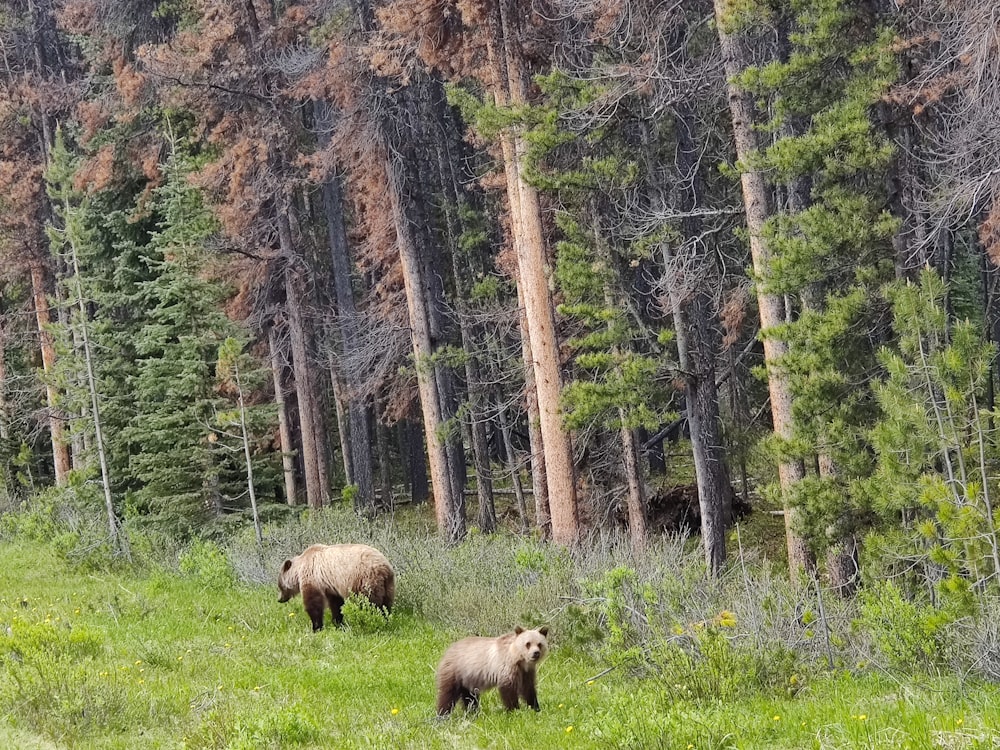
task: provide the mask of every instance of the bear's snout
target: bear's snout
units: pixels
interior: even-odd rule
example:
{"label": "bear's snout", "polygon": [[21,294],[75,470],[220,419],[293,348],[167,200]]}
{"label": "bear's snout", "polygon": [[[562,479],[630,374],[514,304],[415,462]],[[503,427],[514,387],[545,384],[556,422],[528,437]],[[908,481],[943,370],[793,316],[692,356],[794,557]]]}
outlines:
{"label": "bear's snout", "polygon": [[541,649],[536,649],[529,652],[529,657],[531,661],[537,661],[541,658],[542,654]]}

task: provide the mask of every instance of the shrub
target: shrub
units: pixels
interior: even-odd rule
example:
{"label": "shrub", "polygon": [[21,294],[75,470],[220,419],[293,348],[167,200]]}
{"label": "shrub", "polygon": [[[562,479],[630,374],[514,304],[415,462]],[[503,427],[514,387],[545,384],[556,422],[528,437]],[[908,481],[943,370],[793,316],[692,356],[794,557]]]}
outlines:
{"label": "shrub", "polygon": [[892,667],[908,670],[916,668],[933,668],[946,662],[949,643],[949,627],[956,619],[953,610],[935,608],[928,603],[905,597],[899,587],[891,581],[875,582],[861,593],[860,610],[857,626],[870,637],[878,653]]}
{"label": "shrub", "polygon": [[232,565],[220,547],[213,542],[205,540],[194,540],[179,556],[179,569],[182,574],[195,578],[207,588],[222,588],[231,587],[235,581]]}
{"label": "shrub", "polygon": [[360,594],[351,594],[344,603],[342,610],[345,624],[352,630],[362,634],[369,634],[379,632],[388,629],[392,622],[392,614],[386,614],[384,610],[374,604],[366,597]]}

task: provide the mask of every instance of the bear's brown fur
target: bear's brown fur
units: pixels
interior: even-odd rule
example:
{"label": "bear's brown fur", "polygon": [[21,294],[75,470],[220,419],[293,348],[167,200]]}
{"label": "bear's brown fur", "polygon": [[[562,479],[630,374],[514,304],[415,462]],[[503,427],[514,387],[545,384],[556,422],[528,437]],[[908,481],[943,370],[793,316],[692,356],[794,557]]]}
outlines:
{"label": "bear's brown fur", "polygon": [[480,695],[483,691],[496,687],[506,710],[519,708],[521,698],[535,711],[540,710],[536,687],[536,669],[548,653],[547,626],[534,630],[525,630],[519,626],[512,632],[495,638],[469,637],[452,644],[445,652],[437,670],[437,715],[448,715],[459,701],[463,702],[468,710],[477,710]]}
{"label": "bear's brown fur", "polygon": [[342,607],[346,598],[353,593],[363,594],[376,606],[381,608],[388,614],[392,607],[395,591],[394,570],[385,556],[375,548],[361,544],[346,544],[330,545],[314,544],[300,554],[284,562],[278,577],[279,602],[286,602],[301,591],[304,607],[311,620],[314,632],[323,629],[325,608],[329,604],[335,625],[343,623]]}

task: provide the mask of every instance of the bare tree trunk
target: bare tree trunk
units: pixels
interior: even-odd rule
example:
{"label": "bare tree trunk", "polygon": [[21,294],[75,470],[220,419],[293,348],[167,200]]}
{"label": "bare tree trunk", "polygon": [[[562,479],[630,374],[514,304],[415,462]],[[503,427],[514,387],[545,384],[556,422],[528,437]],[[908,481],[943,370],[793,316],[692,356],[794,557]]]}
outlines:
{"label": "bare tree trunk", "polygon": [[[128,554],[128,547],[120,532],[111,492],[110,474],[104,440],[98,393],[97,383],[88,331],[86,306],[84,302],[76,245],[72,237],[67,236],[71,252],[73,273],[76,280],[78,311],[80,316],[80,334],[82,339],[92,418],[102,480],[104,499],[110,538],[113,548]],[[66,215],[69,216],[69,207],[66,205]]]}
{"label": "bare tree trunk", "polygon": [[[580,530],[572,441],[563,424],[560,402],[562,384],[560,356],[549,284],[544,234],[537,191],[524,180],[522,170],[527,148],[522,135],[507,129],[500,137],[511,217],[511,226],[518,262],[518,286],[523,299],[532,358],[525,363],[533,368],[539,413],[540,431],[545,462],[552,538],[558,544],[571,545],[578,543]],[[519,37],[508,4],[495,1],[490,18],[491,29],[488,35],[488,52],[495,75],[494,100],[500,106],[527,104],[528,77],[517,45]]]}
{"label": "bare tree trunk", "polygon": [[234,359],[233,366],[234,381],[237,388],[241,435],[243,446],[248,490],[254,526],[256,540],[259,548],[262,547],[262,532],[254,483],[254,479],[248,429],[247,428],[245,403],[242,383],[240,377],[238,360]]}
{"label": "bare tree trunk", "polygon": [[415,364],[424,426],[438,529],[450,541],[458,541],[465,536],[464,498],[456,498],[447,447],[442,434],[446,404],[442,403],[435,365],[432,360],[434,350],[431,338],[431,320],[424,292],[427,281],[423,278],[423,268],[414,239],[411,225],[404,206],[402,169],[393,156],[387,159],[388,189],[397,232],[397,240],[406,294]]}
{"label": "bare tree trunk", "polygon": [[[325,183],[323,189],[324,210],[326,215],[336,306],[344,356],[350,357],[357,347],[358,328],[355,303],[351,281],[352,266],[343,213],[343,204],[339,181],[335,176]],[[344,457],[349,483],[356,485],[355,510],[374,510],[374,486],[371,437],[366,403],[357,395],[360,391],[357,374],[350,370],[346,376],[349,423],[349,454],[345,451]]]}
{"label": "bare tree trunk", "polygon": [[71,467],[68,447],[64,439],[64,423],[61,417],[58,404],[58,392],[54,383],[54,370],[56,358],[54,343],[49,328],[51,324],[50,310],[47,297],[48,276],[44,262],[34,261],[30,269],[33,297],[39,336],[46,390],[47,405],[49,413],[49,425],[53,456],[54,478],[57,486],[64,486]]}
{"label": "bare tree trunk", "polygon": [[379,459],[380,479],[380,507],[387,509],[392,508],[393,504],[391,468],[391,462],[387,427],[380,422],[376,422],[376,440]]}
{"label": "bare tree trunk", "polygon": [[348,408],[345,404],[346,397],[340,373],[331,363],[329,374],[333,389],[333,396],[338,436],[342,457],[346,485],[354,485],[353,462],[350,435],[350,426],[348,420]]}
{"label": "bare tree trunk", "polygon": [[295,265],[297,258],[292,242],[291,231],[287,215],[283,214],[278,217],[278,236],[285,262],[284,275],[293,371],[298,405],[300,435],[302,444],[302,457],[305,479],[307,504],[312,508],[319,509],[325,504],[327,488],[323,486],[319,462],[320,443],[316,435],[313,414],[316,410],[316,400],[313,392],[312,367],[308,352],[301,306],[301,290]]}
{"label": "bare tree trunk", "polygon": [[702,187],[694,112],[688,104],[679,104],[676,109],[677,166],[681,176],[678,199],[681,209],[689,214],[682,222],[683,243],[680,257],[668,241],[661,244],[667,291],[673,320],[679,364],[685,383],[685,404],[694,461],[701,519],[701,532],[707,568],[713,576],[720,573],[727,557],[725,529],[732,517],[732,490],[721,432],[716,374],[716,358],[721,347],[718,316],[712,290],[718,287],[713,268],[713,252],[701,242],[702,222],[692,211],[697,207]]}
{"label": "bare tree trunk", "polygon": [[[81,471],[86,467],[88,452],[87,430],[83,428],[89,417],[89,410],[81,405],[78,414],[74,414],[71,432],[71,462],[73,471]],[[80,333],[76,327],[68,326],[72,333],[73,349],[76,354],[83,353],[84,349]],[[76,386],[82,388],[79,376],[75,376]]]}
{"label": "bare tree trunk", "polygon": [[410,481],[411,501],[415,504],[420,504],[426,502],[428,498],[428,488],[427,465],[421,431],[417,425],[407,419],[406,423],[407,437],[407,462]]}
{"label": "bare tree trunk", "polygon": [[643,481],[637,440],[634,430],[623,423],[621,429],[623,461],[627,485],[627,506],[631,547],[634,553],[638,555],[646,551],[648,539],[646,515],[646,495]]}
{"label": "bare tree trunk", "polygon": [[293,440],[292,440],[284,388],[283,365],[277,340],[276,329],[272,325],[268,331],[268,340],[270,352],[271,366],[274,384],[275,401],[278,413],[279,432],[286,503],[295,506],[298,502]]}
{"label": "bare tree trunk", "polygon": [[[756,169],[744,168],[741,180],[754,274],[756,281],[758,305],[774,432],[781,438],[790,439],[793,435],[792,396],[788,374],[782,368],[780,361],[788,350],[788,343],[774,336],[774,329],[785,322],[786,311],[783,297],[769,290],[772,253],[763,235],[763,227],[770,214],[768,189],[763,173]],[[754,126],[752,97],[740,88],[733,80],[750,65],[749,54],[734,36],[726,31],[727,0],[714,0],[715,19],[727,80],[727,91],[737,158],[746,165],[759,146]],[[797,580],[801,572],[813,569],[813,562],[806,543],[798,534],[796,516],[798,512],[789,502],[793,487],[805,476],[801,461],[780,460],[778,468],[779,478],[783,496],[789,569],[792,579]]]}
{"label": "bare tree trunk", "polygon": [[525,364],[524,375],[524,386],[525,406],[529,440],[532,492],[535,508],[535,523],[545,539],[550,539],[552,534],[545,456],[540,423],[540,419],[532,354],[525,311],[523,303],[523,296],[518,288],[520,338],[522,346],[522,358]]}
{"label": "bare tree trunk", "polygon": [[511,437],[512,428],[507,417],[507,407],[501,406],[498,411],[498,417],[500,424],[500,429],[510,477],[517,504],[522,534],[526,534],[529,529],[529,524],[525,497],[522,486],[518,464]]}
{"label": "bare tree trunk", "polygon": [[470,323],[465,301],[470,298],[472,282],[467,259],[462,257],[461,240],[463,223],[458,215],[463,198],[462,189],[454,172],[455,162],[462,155],[449,147],[449,137],[459,132],[449,118],[437,112],[445,101],[442,88],[439,101],[430,103],[428,120],[440,126],[441,137],[435,138],[433,133],[426,134],[426,139],[436,145],[437,169],[442,191],[445,196],[444,215],[458,307],[458,323],[463,350],[468,406],[469,442],[472,447],[478,504],[477,524],[483,532],[492,533],[497,527],[492,471],[489,451],[482,379],[480,373],[480,365],[476,349],[476,331]]}

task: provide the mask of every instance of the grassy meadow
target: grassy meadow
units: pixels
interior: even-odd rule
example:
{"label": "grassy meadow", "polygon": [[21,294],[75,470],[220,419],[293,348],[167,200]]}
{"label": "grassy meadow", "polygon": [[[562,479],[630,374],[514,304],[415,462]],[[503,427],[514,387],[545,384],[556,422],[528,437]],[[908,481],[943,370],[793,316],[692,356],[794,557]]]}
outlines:
{"label": "grassy meadow", "polygon": [[[456,548],[443,548],[424,524],[399,521],[368,525],[347,513],[330,512],[269,531],[263,551],[240,536],[225,543],[174,547],[163,540],[136,539],[130,564],[60,542],[7,534],[0,544],[0,747],[27,748],[651,748],[1000,748],[1000,690],[973,670],[938,666],[905,671],[887,666],[890,656],[855,605],[828,601],[824,617],[831,637],[819,637],[808,593],[791,589],[759,559],[742,560],[721,582],[704,581],[694,544],[662,539],[644,559],[635,560],[618,540],[601,540],[587,553],[571,555],[516,536],[474,537]],[[485,697],[479,715],[434,716],[434,668],[448,642],[471,633],[498,634],[517,624],[534,625],[549,623],[552,653],[539,670],[540,711],[503,712],[495,691]],[[387,622],[359,605],[347,609],[347,625],[313,634],[299,598],[279,605],[273,579],[280,561],[311,541],[349,540],[379,545],[398,567],[398,607]]]}

